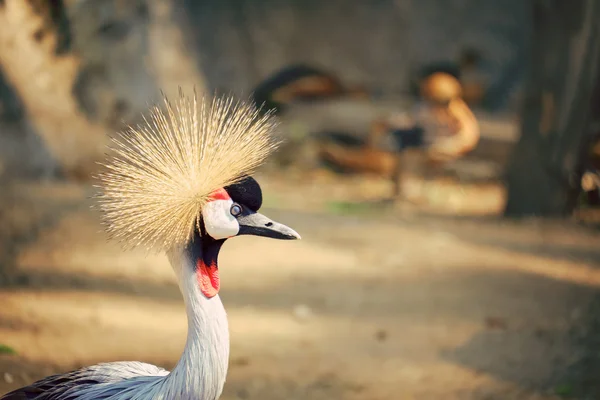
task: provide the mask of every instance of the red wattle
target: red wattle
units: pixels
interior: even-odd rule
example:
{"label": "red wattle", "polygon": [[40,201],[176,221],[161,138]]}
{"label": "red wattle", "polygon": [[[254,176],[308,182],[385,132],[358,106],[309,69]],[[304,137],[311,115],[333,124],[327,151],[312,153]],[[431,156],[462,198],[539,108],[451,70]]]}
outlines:
{"label": "red wattle", "polygon": [[218,294],[220,288],[220,284],[219,273],[218,268],[216,264],[212,264],[208,266],[201,260],[197,260],[197,277],[201,292],[208,298],[211,298]]}

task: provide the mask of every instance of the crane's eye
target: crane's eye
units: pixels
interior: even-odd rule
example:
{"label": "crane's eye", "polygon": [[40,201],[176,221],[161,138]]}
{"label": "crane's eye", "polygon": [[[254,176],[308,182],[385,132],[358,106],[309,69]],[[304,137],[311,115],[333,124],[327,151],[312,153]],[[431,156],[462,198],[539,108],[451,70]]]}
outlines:
{"label": "crane's eye", "polygon": [[238,217],[242,212],[242,208],[239,204],[235,203],[231,205],[230,211],[231,215]]}

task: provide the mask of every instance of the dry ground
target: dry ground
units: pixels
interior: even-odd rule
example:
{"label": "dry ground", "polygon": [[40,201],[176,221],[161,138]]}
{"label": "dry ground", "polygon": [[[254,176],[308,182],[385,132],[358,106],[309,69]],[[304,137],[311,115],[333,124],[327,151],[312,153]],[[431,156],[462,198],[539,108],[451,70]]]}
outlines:
{"label": "dry ground", "polygon": [[[246,237],[233,239],[224,247],[220,261],[223,282],[222,297],[230,317],[232,344],[231,367],[223,399],[238,399],[508,399],[547,400],[569,395],[579,399],[600,399],[596,319],[600,289],[600,233],[568,223],[530,221],[518,223],[501,222],[494,219],[433,216],[410,207],[391,209],[384,205],[351,206],[341,201],[356,193],[371,201],[387,189],[384,182],[362,179],[334,179],[324,176],[307,180],[264,179],[266,214],[295,228],[303,237],[302,241],[288,242]],[[139,359],[172,368],[184,344],[186,324],[182,302],[165,257],[122,252],[105,241],[96,215],[88,209],[89,189],[72,185],[38,184],[33,186],[3,187],[0,260],[5,270],[0,296],[0,343],[12,347],[18,355],[0,355],[0,393],[51,373],[102,361]],[[478,193],[464,187],[456,193],[453,210],[498,209],[501,190],[492,186]]]}

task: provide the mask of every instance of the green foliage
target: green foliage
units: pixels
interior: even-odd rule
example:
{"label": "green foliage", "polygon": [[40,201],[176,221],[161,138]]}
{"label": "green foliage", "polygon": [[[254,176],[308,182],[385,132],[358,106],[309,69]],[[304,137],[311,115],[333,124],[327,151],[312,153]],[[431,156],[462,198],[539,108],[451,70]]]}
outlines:
{"label": "green foliage", "polygon": [[0,354],[15,355],[16,353],[16,351],[12,348],[10,346],[6,345],[0,343]]}
{"label": "green foliage", "polygon": [[555,387],[554,390],[556,394],[562,397],[568,397],[572,395],[573,393],[573,389],[572,385],[568,384],[564,383],[566,384],[562,384]]}
{"label": "green foliage", "polygon": [[382,207],[374,204],[369,203],[351,202],[337,201],[327,202],[326,206],[326,210],[334,214],[346,215],[351,214],[355,215],[358,214],[365,214],[380,211]]}

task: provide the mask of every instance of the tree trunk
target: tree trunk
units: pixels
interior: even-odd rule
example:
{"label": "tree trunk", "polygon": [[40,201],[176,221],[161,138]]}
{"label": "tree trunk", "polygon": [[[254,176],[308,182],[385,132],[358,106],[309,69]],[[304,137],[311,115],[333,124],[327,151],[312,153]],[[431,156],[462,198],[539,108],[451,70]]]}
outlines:
{"label": "tree trunk", "polygon": [[521,127],[521,137],[513,152],[507,171],[508,198],[505,212],[506,216],[564,216],[573,212],[580,190],[580,181],[586,153],[593,135],[591,128],[591,106],[594,94],[598,89],[600,42],[600,1],[596,0],[535,0],[534,6],[533,34],[530,71],[526,85]]}
{"label": "tree trunk", "polygon": [[70,41],[69,23],[62,1],[18,0],[0,0],[0,61],[7,78],[15,89],[24,107],[26,115],[60,167],[66,175],[86,176],[97,167],[94,162],[100,158],[105,151],[106,139],[106,132],[100,125],[91,123],[81,111],[72,91],[78,70],[79,60],[74,54],[69,53]]}

